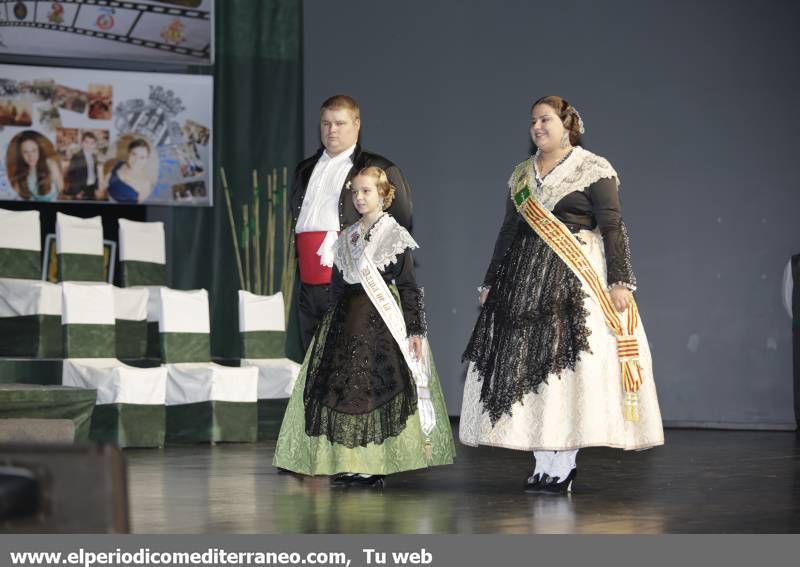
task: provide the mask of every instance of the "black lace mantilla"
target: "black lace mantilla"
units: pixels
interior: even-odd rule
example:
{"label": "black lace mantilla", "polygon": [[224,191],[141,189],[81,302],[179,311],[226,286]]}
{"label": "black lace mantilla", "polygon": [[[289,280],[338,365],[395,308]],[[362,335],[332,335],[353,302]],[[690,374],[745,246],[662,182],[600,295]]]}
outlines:
{"label": "black lace mantilla", "polygon": [[325,318],[317,334],[308,368],[305,396],[305,413],[306,433],[310,436],[326,436],[329,441],[351,448],[372,443],[380,444],[387,438],[399,435],[404,430],[408,418],[415,413],[417,406],[416,390],[411,374],[393,337],[361,286],[357,284],[345,286],[339,300]]}
{"label": "black lace mantilla", "polygon": [[480,399],[493,424],[504,414],[511,414],[513,404],[520,402],[526,393],[536,393],[549,374],[559,374],[566,369],[574,369],[582,351],[589,352],[588,338],[591,333],[586,324],[587,311],[583,303],[586,296],[577,277],[555,253],[524,221],[520,221],[513,243],[497,270],[497,275],[474,329],[463,358],[474,362],[483,382]]}

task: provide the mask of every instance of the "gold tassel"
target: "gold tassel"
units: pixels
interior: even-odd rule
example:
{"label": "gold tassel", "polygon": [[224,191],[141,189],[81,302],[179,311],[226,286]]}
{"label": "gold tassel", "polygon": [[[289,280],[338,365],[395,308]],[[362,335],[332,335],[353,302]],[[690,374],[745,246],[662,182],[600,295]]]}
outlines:
{"label": "gold tassel", "polygon": [[617,342],[618,354],[621,366],[622,384],[624,393],[623,412],[624,421],[638,422],[640,417],[638,407],[638,391],[643,381],[642,368],[638,360],[639,356],[638,341],[634,336],[630,335],[617,336]]}
{"label": "gold tassel", "polygon": [[423,450],[425,457],[426,461],[429,462],[432,460],[432,443],[430,438],[426,437]]}
{"label": "gold tassel", "polygon": [[640,418],[638,404],[638,392],[625,392],[624,398],[623,411],[625,421],[638,422]]}

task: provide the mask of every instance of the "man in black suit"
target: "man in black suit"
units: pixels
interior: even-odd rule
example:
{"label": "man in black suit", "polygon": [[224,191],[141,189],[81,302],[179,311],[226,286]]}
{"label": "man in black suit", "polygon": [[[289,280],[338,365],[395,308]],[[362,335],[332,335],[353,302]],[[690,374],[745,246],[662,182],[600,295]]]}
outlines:
{"label": "man in black suit", "polygon": [[67,182],[66,194],[80,200],[94,200],[98,189],[97,166],[97,137],[91,132],[83,132],[81,139],[81,151],[75,153],[70,160],[66,178]]}
{"label": "man in black suit", "polygon": [[337,95],[325,100],[320,109],[320,134],[322,146],[315,154],[300,163],[295,171],[291,197],[292,214],[300,280],[300,290],[297,297],[299,322],[303,351],[307,350],[317,325],[329,306],[329,290],[332,274],[332,258],[331,247],[336,238],[337,233],[360,218],[354,206],[346,185],[363,167],[374,166],[381,167],[396,190],[395,197],[388,211],[403,226],[411,231],[412,219],[411,190],[398,167],[383,156],[364,150],[359,143],[360,123],[360,110],[356,101],[347,95]]}

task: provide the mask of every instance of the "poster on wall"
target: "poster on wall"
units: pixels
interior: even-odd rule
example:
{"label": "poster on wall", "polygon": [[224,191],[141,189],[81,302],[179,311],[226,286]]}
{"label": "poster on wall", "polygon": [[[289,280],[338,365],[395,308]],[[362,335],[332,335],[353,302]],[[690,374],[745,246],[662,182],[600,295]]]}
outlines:
{"label": "poster on wall", "polygon": [[158,205],[212,205],[212,122],[213,80],[212,76],[125,72],[9,65],[0,65],[0,200],[63,201]]}
{"label": "poster on wall", "polygon": [[127,60],[160,63],[201,65],[213,63],[213,0],[71,0],[50,1],[32,0],[0,0],[0,54],[10,54],[114,60]]}

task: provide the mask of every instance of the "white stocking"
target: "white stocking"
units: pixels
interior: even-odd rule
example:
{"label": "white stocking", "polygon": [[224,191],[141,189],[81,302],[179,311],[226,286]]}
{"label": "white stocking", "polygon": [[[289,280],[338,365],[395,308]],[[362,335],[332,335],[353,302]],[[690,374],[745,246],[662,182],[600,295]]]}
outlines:
{"label": "white stocking", "polygon": [[556,455],[556,451],[533,451],[535,462],[534,476],[538,474],[548,473],[552,463]]}
{"label": "white stocking", "polygon": [[576,467],[576,459],[578,450],[569,450],[567,451],[558,451],[552,461],[549,468],[546,472],[552,477],[558,477],[562,481],[569,475],[570,471]]}

